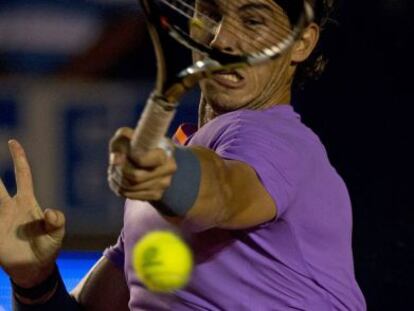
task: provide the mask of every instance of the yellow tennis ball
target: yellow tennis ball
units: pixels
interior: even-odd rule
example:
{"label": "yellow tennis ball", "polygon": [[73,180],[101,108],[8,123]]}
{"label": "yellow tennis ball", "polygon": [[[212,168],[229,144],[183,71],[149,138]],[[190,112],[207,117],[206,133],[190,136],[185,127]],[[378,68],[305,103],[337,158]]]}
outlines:
{"label": "yellow tennis ball", "polygon": [[195,27],[204,28],[205,25],[204,21],[203,21],[199,18],[194,17],[190,19],[190,23],[191,27]]}
{"label": "yellow tennis ball", "polygon": [[169,231],[154,231],[147,234],[135,244],[133,251],[133,267],[140,281],[150,290],[156,292],[172,292],[181,288],[186,285],[190,278],[193,264],[192,252],[184,241],[175,234]]}

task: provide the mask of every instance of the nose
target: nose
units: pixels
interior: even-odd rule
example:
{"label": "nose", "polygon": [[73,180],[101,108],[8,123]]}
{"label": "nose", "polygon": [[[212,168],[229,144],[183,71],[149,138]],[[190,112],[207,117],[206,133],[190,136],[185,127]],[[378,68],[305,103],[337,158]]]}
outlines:
{"label": "nose", "polygon": [[237,32],[230,20],[223,18],[218,26],[217,26],[214,37],[210,44],[210,46],[224,52],[231,54],[236,54],[238,51],[238,43]]}

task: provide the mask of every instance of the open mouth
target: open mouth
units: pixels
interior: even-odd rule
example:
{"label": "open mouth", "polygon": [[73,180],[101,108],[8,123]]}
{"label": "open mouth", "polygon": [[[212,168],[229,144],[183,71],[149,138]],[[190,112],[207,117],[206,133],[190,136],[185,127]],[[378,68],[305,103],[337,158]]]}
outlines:
{"label": "open mouth", "polygon": [[226,87],[233,88],[238,88],[244,85],[244,78],[239,72],[235,71],[223,71],[214,74],[213,78],[217,83]]}

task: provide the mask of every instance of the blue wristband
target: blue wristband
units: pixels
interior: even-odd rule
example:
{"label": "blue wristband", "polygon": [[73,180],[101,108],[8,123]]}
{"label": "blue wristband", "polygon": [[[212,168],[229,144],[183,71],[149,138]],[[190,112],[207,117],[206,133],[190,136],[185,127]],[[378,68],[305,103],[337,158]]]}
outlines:
{"label": "blue wristband", "polygon": [[177,170],[173,176],[170,187],[165,191],[161,201],[152,202],[152,205],[161,213],[167,216],[184,216],[193,206],[198,196],[201,180],[201,167],[200,162],[197,157],[190,148],[184,147],[176,147],[174,153],[177,166]]}

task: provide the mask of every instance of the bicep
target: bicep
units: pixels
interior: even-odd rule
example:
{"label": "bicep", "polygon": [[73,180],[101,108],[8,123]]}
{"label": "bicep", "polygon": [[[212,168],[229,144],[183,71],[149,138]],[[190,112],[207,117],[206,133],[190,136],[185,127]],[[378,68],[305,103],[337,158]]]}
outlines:
{"label": "bicep", "polygon": [[197,199],[194,205],[189,211],[181,224],[191,231],[203,231],[215,227],[226,229],[241,229],[253,227],[271,220],[276,217],[277,211],[276,204],[270,195],[266,190],[255,171],[251,166],[241,161],[223,159],[216,153],[209,149],[201,147],[191,147],[200,161],[201,169],[201,178],[200,187]]}
{"label": "bicep", "polygon": [[117,310],[128,310],[129,292],[126,282],[123,270],[117,267],[109,261],[106,257],[102,257],[88,273],[72,292],[72,294],[85,311],[94,310],[106,311],[113,310],[115,305]]}
{"label": "bicep", "polygon": [[256,172],[251,166],[241,161],[229,160],[224,160],[227,173],[226,179],[230,189],[232,189],[231,194],[225,207],[230,209],[229,217],[217,226],[224,229],[242,229],[256,226],[267,222],[273,219],[277,216],[277,207],[276,203],[264,186]]}

